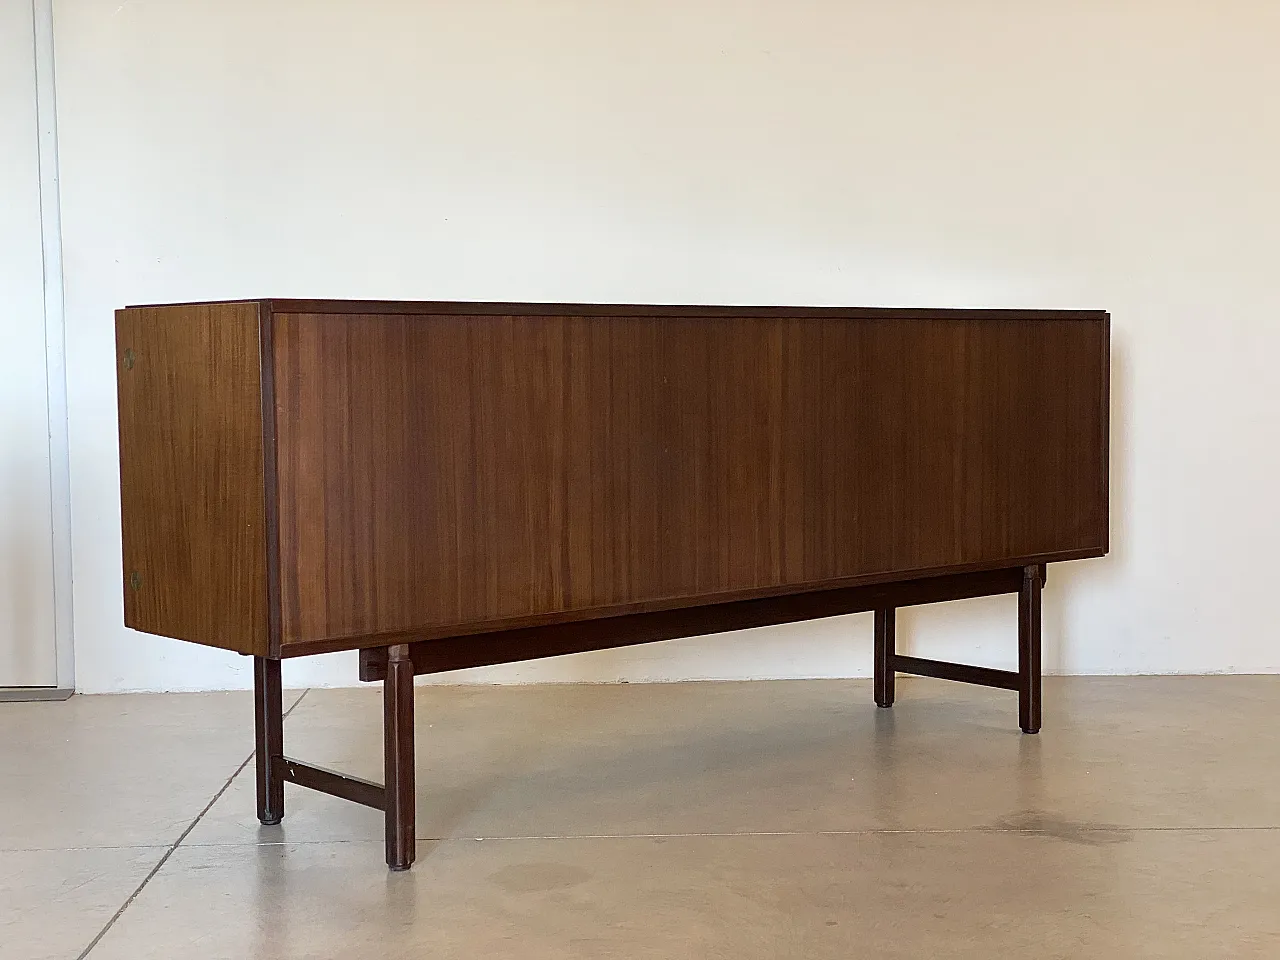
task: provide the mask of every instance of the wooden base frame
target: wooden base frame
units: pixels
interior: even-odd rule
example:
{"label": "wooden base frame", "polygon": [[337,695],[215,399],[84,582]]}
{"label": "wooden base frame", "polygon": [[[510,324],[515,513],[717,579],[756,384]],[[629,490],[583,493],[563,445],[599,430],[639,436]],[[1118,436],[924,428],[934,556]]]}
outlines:
{"label": "wooden base frame", "polygon": [[1041,701],[1042,678],[1041,659],[1041,592],[1046,579],[1045,565],[1033,565],[1023,568],[1019,596],[1018,637],[1018,671],[1006,671],[900,655],[895,650],[895,607],[885,607],[875,611],[874,640],[874,698],[878,707],[891,707],[895,700],[895,673],[919,675],[1017,691],[1019,700],[1019,726],[1025,734],[1038,734],[1042,720]]}
{"label": "wooden base frame", "polygon": [[283,723],[280,661],[255,656],[256,754],[258,818],[265,825],[279,824],[284,814],[284,783],[289,782],[383,811],[385,819],[386,863],[394,871],[408,870],[416,858],[415,828],[416,824],[413,698],[413,674],[405,645],[386,650],[389,666],[384,684],[384,784],[379,784],[292,759],[283,755]]}
{"label": "wooden base frame", "polygon": [[[1041,723],[1041,590],[1046,577],[1044,564],[932,577],[658,611],[366,648],[360,651],[360,678],[384,683],[384,784],[377,784],[295,760],[284,755],[280,660],[255,657],[255,694],[258,816],[263,824],[279,824],[284,814],[284,782],[289,782],[384,811],[386,828],[386,860],[392,870],[408,870],[415,858],[415,799],[413,680],[414,675],[516,661],[866,611],[875,613],[874,695],[877,706],[889,708],[894,703],[896,673],[909,673],[1014,690],[1019,693],[1019,725],[1026,734],[1038,733]],[[924,659],[895,653],[895,611],[898,607],[1006,593],[1019,594],[1019,670],[1012,672]]]}

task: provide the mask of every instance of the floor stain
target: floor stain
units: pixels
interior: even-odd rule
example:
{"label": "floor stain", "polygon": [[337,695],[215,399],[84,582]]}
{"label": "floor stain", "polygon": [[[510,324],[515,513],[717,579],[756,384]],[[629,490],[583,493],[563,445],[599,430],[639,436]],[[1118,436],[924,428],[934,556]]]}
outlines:
{"label": "floor stain", "polygon": [[1071,843],[1093,846],[1101,846],[1129,842],[1132,838],[1132,831],[1115,825],[1100,822],[1071,820],[1043,811],[1023,811],[997,820],[990,825],[991,830],[1034,833]]}
{"label": "floor stain", "polygon": [[512,865],[496,872],[489,877],[493,883],[510,892],[523,893],[540,892],[571,887],[581,884],[591,877],[591,873],[583,868],[556,863],[544,862]]}

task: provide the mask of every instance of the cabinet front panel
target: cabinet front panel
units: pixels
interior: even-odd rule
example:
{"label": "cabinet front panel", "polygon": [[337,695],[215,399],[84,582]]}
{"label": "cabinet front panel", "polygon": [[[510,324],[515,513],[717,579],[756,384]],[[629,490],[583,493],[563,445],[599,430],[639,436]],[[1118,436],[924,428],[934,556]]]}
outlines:
{"label": "cabinet front panel", "polygon": [[1107,325],[1101,319],[863,319],[782,317],[373,315],[280,313],[274,321],[282,633],[285,646],[387,634],[441,636],[512,624],[793,591],[819,585],[1101,555],[1107,546]]}

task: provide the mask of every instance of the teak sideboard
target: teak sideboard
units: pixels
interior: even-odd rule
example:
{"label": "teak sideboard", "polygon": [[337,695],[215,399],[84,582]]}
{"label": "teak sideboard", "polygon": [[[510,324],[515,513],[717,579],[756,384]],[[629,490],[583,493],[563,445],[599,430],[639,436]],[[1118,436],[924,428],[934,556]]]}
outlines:
{"label": "teak sideboard", "polygon": [[[888,708],[898,671],[1016,690],[1021,730],[1035,734],[1041,725],[1040,601],[1047,563],[1103,556],[1108,548],[1109,318],[1106,312],[267,300],[128,307],[116,312],[125,623],[137,630],[239,652],[255,659],[258,817],[269,825],[283,817],[285,781],[384,810],[388,865],[403,870],[414,860],[413,675],[874,610],[874,699]],[[290,759],[283,750],[280,660],[338,650],[360,650],[360,679],[384,682],[385,784],[377,784]],[[1017,672],[901,656],[893,643],[895,607],[1004,593],[1019,595]]]}

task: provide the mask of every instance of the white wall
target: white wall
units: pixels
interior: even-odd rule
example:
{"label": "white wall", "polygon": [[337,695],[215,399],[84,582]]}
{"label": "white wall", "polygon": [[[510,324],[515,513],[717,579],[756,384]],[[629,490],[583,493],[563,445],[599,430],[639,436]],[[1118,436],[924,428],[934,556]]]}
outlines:
{"label": "white wall", "polygon": [[[1280,671],[1273,616],[1280,411],[1273,384],[1280,347],[1280,109],[1280,5],[1268,2],[965,0],[732,2],[728,0],[476,0],[457,2],[263,0],[58,0],[56,27],[68,309],[78,671],[82,690],[246,686],[244,659],[124,631],[121,612],[111,309],[127,302],[267,295],[278,296],[999,306],[1107,308],[1113,312],[1113,554],[1105,560],[1053,567],[1046,599],[1046,668],[1073,673]],[[868,617],[508,667],[482,676],[507,680],[866,675],[871,663]],[[1013,601],[1007,597],[914,612],[901,629],[917,652],[1002,665],[1014,662]],[[287,665],[293,683],[354,683],[352,657]]]}
{"label": "white wall", "polygon": [[53,526],[46,356],[44,278],[36,83],[35,34],[32,0],[0,0],[0,686],[54,686],[58,678],[55,640]]}

